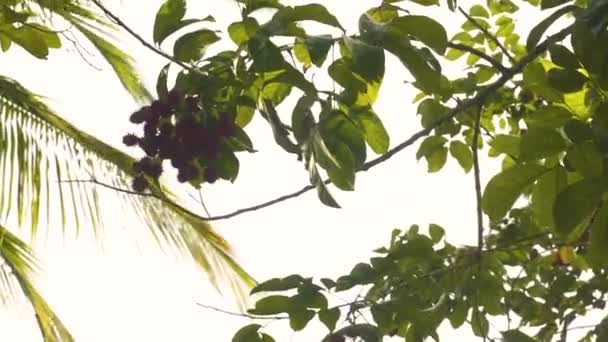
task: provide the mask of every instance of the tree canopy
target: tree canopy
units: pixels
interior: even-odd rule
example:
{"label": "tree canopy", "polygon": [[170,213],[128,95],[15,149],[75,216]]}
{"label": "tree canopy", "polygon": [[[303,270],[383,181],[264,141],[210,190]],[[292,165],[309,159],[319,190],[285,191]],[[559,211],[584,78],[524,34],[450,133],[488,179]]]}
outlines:
{"label": "tree canopy", "polygon": [[[214,16],[187,17],[187,0],[166,0],[156,14],[151,40],[132,29],[99,0],[92,0],[92,7],[147,48],[167,59],[167,64],[159,73],[155,97],[140,87],[135,74],[122,70],[129,64],[112,62],[113,53],[87,33],[87,25],[73,24],[108,58],[126,88],[144,103],[129,119],[142,133],[126,133],[123,143],[146,156],[136,161],[72,128],[63,129],[37,106],[14,97],[8,101],[49,123],[102,159],[118,165],[125,176],[119,184],[92,178],[93,185],[111,188],[135,201],[143,199],[172,212],[171,216],[154,217],[158,206],[147,212],[158,226],[158,219],[184,219],[189,226],[211,231],[207,223],[259,210],[315,190],[321,203],[337,209],[341,206],[332,194],[338,191],[355,191],[356,173],[372,169],[408,148],[417,148],[416,159],[425,159],[429,173],[441,172],[448,159],[454,159],[473,180],[471,189],[476,195],[477,245],[456,247],[445,238],[450,229],[434,224],[394,231],[387,245],[378,248],[368,262],[359,263],[347,274],[333,279],[294,274],[265,281],[253,288],[254,305],[244,316],[255,319],[286,320],[294,331],[301,331],[315,318],[328,329],[322,341],[380,341],[389,336],[409,341],[440,340],[438,329],[444,323],[456,329],[466,324],[479,339],[513,341],[567,341],[571,330],[586,328],[582,341],[608,340],[608,323],[604,320],[582,327],[575,324],[594,311],[604,312],[608,287],[608,253],[603,249],[608,240],[607,165],[608,139],[608,3],[604,0],[489,0],[472,4],[433,0],[379,1],[359,17],[357,29],[346,28],[323,4],[301,2],[292,6],[277,0],[236,0],[242,14],[221,30],[211,28]],[[256,136],[249,136],[247,126],[256,115],[266,120],[277,145],[308,171],[308,184],[299,191],[216,217],[200,214],[178,205],[161,185],[159,177],[169,168],[177,168],[177,181],[202,189],[217,181],[235,181],[239,174],[239,154],[255,152]],[[410,137],[390,137],[375,104],[382,95],[382,83],[387,73],[399,73],[418,94],[413,98],[422,129]],[[3,50],[15,43],[39,58],[57,45],[57,34],[29,22],[28,1],[12,1],[1,13],[9,28],[0,32]],[[210,249],[242,279],[249,279],[227,253],[227,245],[215,235],[194,241],[193,234],[170,230],[203,265]],[[236,332],[233,342],[274,341],[261,324],[253,323]],[[452,32],[429,14],[435,11],[448,11],[463,21],[458,31]],[[501,158],[502,170],[482,184],[480,174],[486,158]],[[523,12],[535,14],[531,31],[522,33],[517,26]],[[360,294],[346,303],[333,303],[333,294],[358,289]],[[73,0],[63,4],[78,16],[90,19]],[[52,10],[73,21],[59,6]],[[37,182],[34,172],[23,181]],[[44,9],[46,1],[32,1]],[[400,67],[387,62],[398,59]],[[60,335],[48,340],[65,340]]]}

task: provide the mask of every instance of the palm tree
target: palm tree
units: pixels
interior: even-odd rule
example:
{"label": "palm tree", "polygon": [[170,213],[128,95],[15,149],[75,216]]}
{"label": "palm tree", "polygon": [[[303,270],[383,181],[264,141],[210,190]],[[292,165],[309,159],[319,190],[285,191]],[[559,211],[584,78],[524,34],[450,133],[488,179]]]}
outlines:
{"label": "palm tree", "polygon": [[[0,298],[5,302],[14,297],[23,296],[31,303],[44,341],[73,341],[72,336],[36,289],[31,277],[39,268],[31,248],[10,229],[6,228],[8,222],[16,228],[30,227],[32,237],[36,235],[41,224],[66,226],[73,223],[78,227],[89,226],[96,232],[102,228],[104,213],[101,207],[96,183],[68,182],[84,174],[116,188],[129,188],[133,175],[132,166],[134,159],[117,149],[76,128],[51,110],[41,99],[14,80],[0,76],[0,179],[2,186],[0,193],[0,249]],[[82,2],[75,0],[7,0],[0,7],[0,47],[5,51],[17,44],[36,57],[45,58],[49,48],[60,48],[64,32],[54,31],[52,23],[62,20],[93,45],[112,67],[125,89],[139,102],[146,102],[151,97],[142,84],[129,56],[112,43],[113,25]],[[188,253],[208,274],[216,287],[228,285],[239,299],[243,298],[243,290],[253,284],[253,280],[233,259],[229,244],[203,219],[180,206],[168,192],[157,186],[152,189],[152,196],[137,196],[113,191],[112,196],[120,198],[122,207],[134,213],[150,230],[161,246]]]}

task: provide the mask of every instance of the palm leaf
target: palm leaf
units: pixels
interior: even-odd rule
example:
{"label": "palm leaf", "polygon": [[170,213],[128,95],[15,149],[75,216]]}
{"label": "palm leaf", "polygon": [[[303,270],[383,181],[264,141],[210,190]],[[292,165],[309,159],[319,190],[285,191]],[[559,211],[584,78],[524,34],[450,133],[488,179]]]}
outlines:
{"label": "palm leaf", "polygon": [[[65,228],[71,225],[78,227],[92,226],[97,234],[101,234],[105,215],[116,216],[116,210],[122,210],[125,214],[134,213],[154,235],[161,246],[188,253],[209,275],[214,285],[230,284],[239,299],[243,300],[245,289],[253,285],[254,281],[234,260],[229,244],[201,218],[184,209],[173,200],[166,197],[162,201],[154,197],[133,195],[109,190],[100,191],[96,184],[71,180],[86,180],[92,178],[118,188],[129,188],[133,175],[132,166],[134,159],[113,147],[78,129],[54,113],[35,96],[13,80],[0,76],[0,180],[4,187],[0,192],[0,212],[6,220],[14,214],[21,226],[30,226],[34,237],[42,221],[48,226],[60,224]],[[156,196],[165,196],[158,187],[153,190]]]}
{"label": "palm leaf", "polygon": [[0,286],[1,292],[5,300],[9,297],[15,301],[21,298],[27,300],[31,305],[34,311],[40,331],[45,342],[72,342],[74,339],[57,316],[49,306],[33,284],[32,276],[38,269],[38,263],[36,259],[26,243],[21,240],[4,227],[0,225],[0,256],[4,267],[0,267]]}

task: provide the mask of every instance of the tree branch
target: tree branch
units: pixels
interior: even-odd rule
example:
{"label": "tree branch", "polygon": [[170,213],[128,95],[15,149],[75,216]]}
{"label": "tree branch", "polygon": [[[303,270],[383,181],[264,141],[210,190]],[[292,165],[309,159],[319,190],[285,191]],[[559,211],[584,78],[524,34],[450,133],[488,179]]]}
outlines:
{"label": "tree branch", "polygon": [[478,146],[481,127],[481,117],[483,109],[482,103],[480,104],[476,112],[474,132],[472,142],[473,163],[474,169],[475,188],[476,200],[477,228],[477,243],[478,251],[480,256],[483,249],[483,217],[481,201],[482,201],[479,160]]}
{"label": "tree branch", "polygon": [[142,36],[137,33],[132,29],[123,21],[106,7],[98,0],[92,0],[93,3],[109,18],[114,22],[121,27],[144,46],[159,55],[172,62],[189,71],[194,73],[201,74],[201,71],[193,66],[176,59],[172,56],[158,48],[147,42]]}
{"label": "tree branch", "polygon": [[517,63],[516,62],[514,58],[500,41],[492,34],[485,28],[481,25],[473,18],[466,13],[460,6],[459,10],[467,19],[469,21],[497,45],[498,47],[513,64]]}
{"label": "tree branch", "polygon": [[503,74],[508,72],[508,68],[503,65],[494,58],[479,50],[467,45],[452,42],[448,42],[447,46],[453,49],[459,50],[471,53],[471,54],[475,55],[488,62],[497,69]]}
{"label": "tree branch", "polygon": [[285,316],[258,316],[241,313],[233,312],[221,309],[216,307],[203,304],[199,303],[195,304],[203,308],[219,312],[227,315],[245,318],[261,320],[282,320],[289,319],[289,317]]}

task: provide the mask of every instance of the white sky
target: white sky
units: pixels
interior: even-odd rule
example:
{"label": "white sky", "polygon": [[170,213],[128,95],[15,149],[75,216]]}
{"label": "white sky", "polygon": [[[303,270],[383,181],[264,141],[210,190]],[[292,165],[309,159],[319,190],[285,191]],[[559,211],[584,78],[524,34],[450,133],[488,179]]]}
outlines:
{"label": "white sky", "polygon": [[[337,276],[348,273],[355,263],[368,260],[372,250],[387,243],[392,229],[433,222],[445,226],[450,242],[474,244],[475,238],[475,212],[472,174],[466,175],[452,159],[441,173],[429,175],[424,162],[416,163],[415,148],[410,148],[372,171],[357,176],[356,192],[350,193],[333,191],[343,209],[337,210],[324,207],[312,192],[294,200],[225,221],[217,222],[213,225],[233,244],[242,264],[259,280],[296,273],[311,276]],[[218,296],[207,283],[205,276],[189,261],[164,255],[146,238],[137,246],[129,235],[122,232],[122,218],[116,217],[115,226],[106,228],[111,238],[103,253],[86,233],[81,239],[63,238],[59,232],[53,233],[47,242],[38,246],[47,268],[39,281],[43,292],[78,341],[92,342],[121,341],[228,341],[246,321],[197,307],[197,302],[234,310],[231,299]],[[39,61],[13,49],[10,53],[0,55],[0,73],[14,77],[31,89],[48,97],[57,111],[80,128],[120,148],[122,135],[134,129],[127,117],[136,107],[105,64],[96,56],[92,63],[104,70],[98,71],[84,63],[74,51],[53,52],[49,61]],[[257,118],[247,130],[260,153],[250,156],[242,155],[241,173],[236,183],[213,185],[205,196],[211,214],[219,214],[268,200],[306,185],[307,177],[302,165],[275,145],[264,122]],[[393,146],[408,137],[420,128],[415,105],[410,104],[414,94],[402,81],[412,78],[392,60],[376,110],[390,131]],[[39,341],[36,324],[28,308],[0,311],[0,341]],[[111,2],[116,13],[135,30],[150,40],[154,14],[162,2],[158,0]],[[158,71],[167,62],[129,39],[124,39],[153,90]],[[333,1],[326,4],[348,29],[354,27],[358,16],[374,4],[367,1]],[[239,11],[233,2],[214,1],[212,9],[189,0],[191,17],[202,17],[211,14],[221,20],[236,20]],[[269,326],[278,341],[315,341],[326,332],[324,328],[314,327],[293,336],[280,321]],[[453,31],[463,20],[458,14],[433,12],[433,17]],[[482,169],[484,178],[498,170],[494,161],[491,167]],[[460,334],[459,340],[468,340],[467,335]]]}

